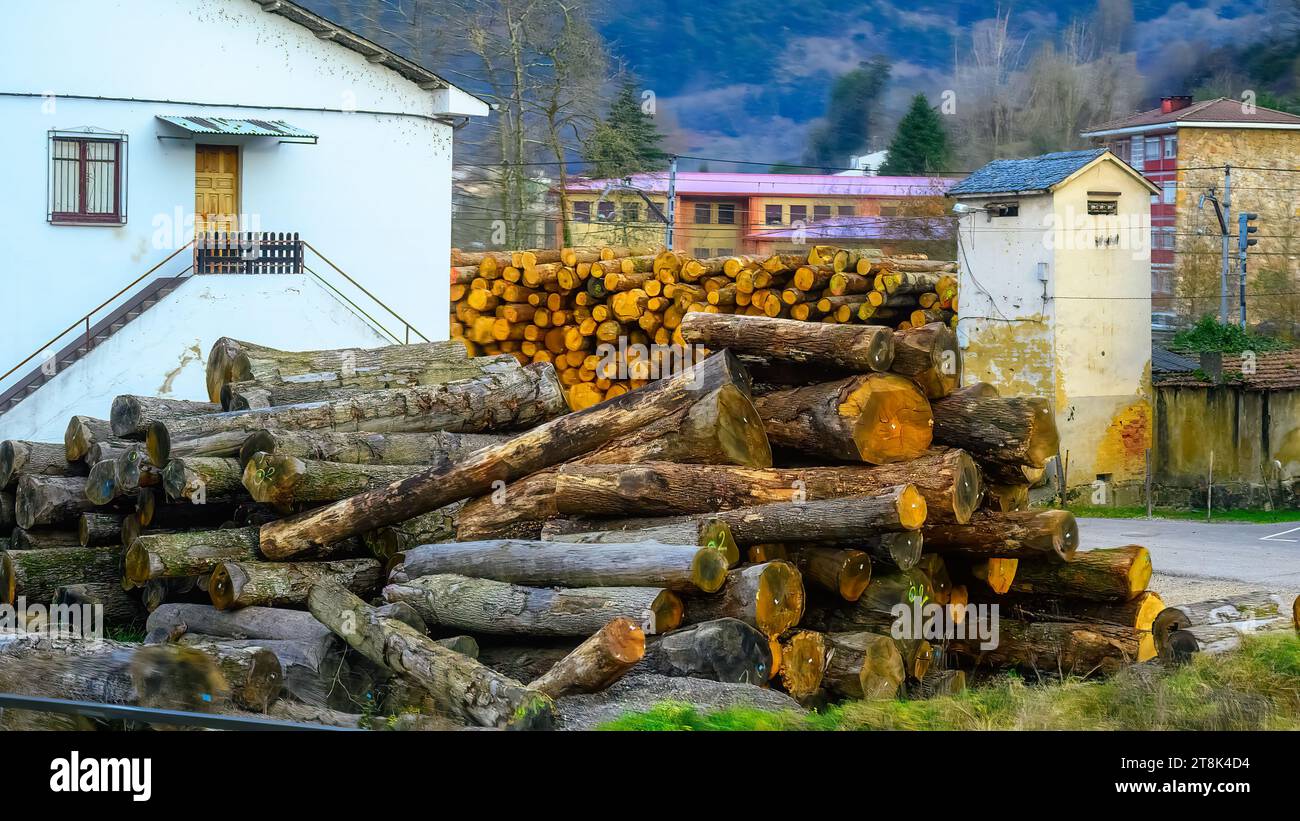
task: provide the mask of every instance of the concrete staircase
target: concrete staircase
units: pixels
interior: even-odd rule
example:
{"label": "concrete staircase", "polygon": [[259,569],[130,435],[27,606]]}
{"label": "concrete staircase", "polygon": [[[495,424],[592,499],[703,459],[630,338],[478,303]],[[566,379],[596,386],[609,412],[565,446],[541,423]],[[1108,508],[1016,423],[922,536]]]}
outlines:
{"label": "concrete staircase", "polygon": [[36,366],[28,373],[0,394],[0,416],[11,410],[72,364],[85,357],[88,353],[178,288],[188,277],[160,277],[152,280],[103,319],[77,334],[73,341],[61,349],[50,359]]}

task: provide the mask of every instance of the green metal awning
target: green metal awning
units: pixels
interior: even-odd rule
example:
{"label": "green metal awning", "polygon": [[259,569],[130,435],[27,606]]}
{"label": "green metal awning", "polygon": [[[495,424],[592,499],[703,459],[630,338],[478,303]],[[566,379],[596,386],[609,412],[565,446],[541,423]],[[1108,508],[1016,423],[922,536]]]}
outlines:
{"label": "green metal awning", "polygon": [[199,116],[158,115],[158,119],[181,128],[194,134],[265,137],[273,137],[294,140],[308,140],[314,142],[318,139],[317,135],[278,120],[245,119]]}

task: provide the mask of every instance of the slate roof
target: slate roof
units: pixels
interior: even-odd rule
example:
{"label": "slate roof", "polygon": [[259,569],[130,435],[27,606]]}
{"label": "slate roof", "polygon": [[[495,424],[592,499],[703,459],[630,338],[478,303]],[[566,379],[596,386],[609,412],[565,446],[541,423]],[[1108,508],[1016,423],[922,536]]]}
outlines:
{"label": "slate roof", "polygon": [[1191,373],[1200,367],[1198,360],[1178,354],[1159,346],[1152,346],[1152,374],[1164,374]]}
{"label": "slate roof", "polygon": [[[1239,354],[1225,354],[1222,363],[1224,385],[1242,387],[1248,390],[1268,391],[1300,389],[1300,350],[1276,351],[1256,354],[1254,374],[1241,374],[1242,358]],[[1153,360],[1153,380],[1158,387],[1213,387],[1212,383],[1191,372],[1156,374]]]}
{"label": "slate roof", "polygon": [[1172,112],[1163,112],[1159,107],[1088,127],[1082,134],[1086,136],[1122,129],[1162,125],[1195,125],[1199,123],[1239,123],[1261,125],[1277,125],[1283,127],[1300,127],[1300,116],[1257,106],[1247,114],[1242,101],[1223,97],[1196,103]]}
{"label": "slate roof", "polygon": [[1085,150],[1050,153],[1031,158],[995,160],[976,170],[966,179],[949,189],[948,194],[952,196],[1037,191],[1047,191],[1107,151],[1104,147]]}

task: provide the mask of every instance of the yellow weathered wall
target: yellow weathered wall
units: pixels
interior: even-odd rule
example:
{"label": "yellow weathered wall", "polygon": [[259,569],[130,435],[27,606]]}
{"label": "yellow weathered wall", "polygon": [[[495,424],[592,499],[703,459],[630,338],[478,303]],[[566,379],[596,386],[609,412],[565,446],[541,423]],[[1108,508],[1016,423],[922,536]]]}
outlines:
{"label": "yellow weathered wall", "polygon": [[[1230,385],[1212,388],[1196,387],[1157,387],[1158,422],[1155,440],[1155,482],[1167,488],[1203,488],[1209,477],[1212,457],[1214,486],[1295,486],[1300,480],[1300,391],[1246,391]],[[1267,497],[1257,493],[1254,501],[1258,503]]]}
{"label": "yellow weathered wall", "polygon": [[[1019,217],[990,217],[981,212],[961,218],[959,337],[964,351],[964,382],[988,381],[1006,395],[1039,395],[1051,399],[1061,433],[1061,453],[1069,452],[1067,482],[1072,487],[1091,485],[1099,475],[1109,475],[1112,482],[1129,482],[1143,478],[1152,425],[1150,398],[1150,326],[1149,189],[1113,162],[1103,162],[1061,185],[1052,195],[1013,197],[1005,195],[965,201],[980,208],[989,202],[1019,199]],[[1117,216],[1088,216],[1089,192],[1119,192]],[[1038,280],[1039,262],[1047,264],[1047,283]]]}
{"label": "yellow weathered wall", "polygon": [[[658,221],[644,201],[637,195],[627,192],[613,192],[604,199],[615,204],[614,218],[606,223],[596,219],[598,194],[576,193],[569,194],[569,208],[571,245],[640,245],[655,247],[663,245],[665,225]],[[623,225],[622,206],[624,202],[634,202],[640,205],[639,219],[633,224]],[[581,201],[591,202],[591,222],[579,222],[574,219],[573,203]],[[666,201],[664,197],[651,195],[650,199],[666,214]]]}
{"label": "yellow weathered wall", "polygon": [[[1068,481],[1071,486],[1086,485],[1107,474],[1116,482],[1134,481],[1145,476],[1145,452],[1151,440],[1150,367],[1150,191],[1116,163],[1104,162],[1091,167],[1056,190],[1054,201],[1054,310],[1057,417],[1062,439],[1062,452],[1069,451]],[[1096,216],[1087,214],[1088,200],[1109,198],[1091,192],[1120,192],[1115,216]]]}

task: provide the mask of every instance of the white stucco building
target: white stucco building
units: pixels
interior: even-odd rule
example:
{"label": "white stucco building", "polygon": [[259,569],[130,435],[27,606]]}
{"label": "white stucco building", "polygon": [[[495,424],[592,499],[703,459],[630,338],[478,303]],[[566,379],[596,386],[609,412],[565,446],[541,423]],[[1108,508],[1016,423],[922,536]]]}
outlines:
{"label": "white stucco building", "polygon": [[[0,209],[0,284],[7,309],[5,334],[0,335],[0,374],[55,340],[32,360],[0,382],[0,438],[50,434],[37,411],[19,411],[60,380],[58,376],[11,393],[42,360],[54,354],[59,373],[83,355],[75,349],[86,328],[63,333],[93,308],[127,290],[91,317],[92,348],[154,312],[155,296],[171,304],[169,326],[153,320],[155,337],[170,346],[157,364],[134,363],[149,373],[144,382],[115,380],[119,391],[157,392],[166,359],[175,368],[201,327],[220,334],[219,312],[242,313],[248,336],[291,343],[300,334],[322,344],[380,344],[388,330],[405,339],[406,328],[381,302],[428,339],[447,338],[453,129],[467,117],[487,115],[489,106],[426,69],[285,0],[52,0],[9,5],[0,34],[0,147],[7,160]],[[281,285],[223,286],[193,268],[196,228],[297,234],[319,252],[305,251],[305,271],[292,262],[277,269]],[[344,304],[349,314],[334,339],[320,298]],[[166,294],[146,294],[153,279],[187,277]],[[87,382],[85,400],[103,391]],[[205,355],[212,338],[197,339]],[[306,288],[321,291],[297,301]]]}
{"label": "white stucco building", "polygon": [[964,382],[989,381],[1006,396],[1033,395],[1049,398],[1054,408],[1070,487],[1122,488],[1143,478],[1153,422],[1151,400],[1150,207],[1158,188],[1108,150],[1094,149],[991,162],[948,190],[959,201],[959,340],[963,350]]}

